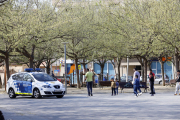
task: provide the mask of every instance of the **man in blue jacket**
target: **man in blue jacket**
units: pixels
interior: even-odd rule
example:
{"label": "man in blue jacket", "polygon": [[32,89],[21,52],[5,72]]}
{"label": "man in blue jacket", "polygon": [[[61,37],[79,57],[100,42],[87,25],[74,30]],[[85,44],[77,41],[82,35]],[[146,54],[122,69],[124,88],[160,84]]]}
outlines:
{"label": "man in blue jacket", "polygon": [[134,94],[136,94],[135,98],[136,97],[138,97],[137,88],[139,88],[140,84],[140,82],[138,78],[138,75],[135,75],[135,79],[133,83],[134,90]]}

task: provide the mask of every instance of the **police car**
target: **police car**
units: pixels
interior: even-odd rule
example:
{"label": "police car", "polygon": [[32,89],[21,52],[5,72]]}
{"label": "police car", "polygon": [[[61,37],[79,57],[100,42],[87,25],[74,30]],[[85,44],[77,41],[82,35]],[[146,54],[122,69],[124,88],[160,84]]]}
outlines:
{"label": "police car", "polygon": [[9,95],[10,98],[16,98],[16,96],[31,96],[36,98],[40,98],[43,96],[56,96],[57,98],[61,98],[64,96],[65,92],[65,88],[63,84],[55,79],[49,75],[45,73],[41,72],[37,72],[40,69],[36,69],[36,72],[34,72],[33,73],[33,69],[32,69],[28,68],[30,69],[25,69],[26,72],[23,72],[12,74],[7,83],[6,88],[7,88],[6,91]]}

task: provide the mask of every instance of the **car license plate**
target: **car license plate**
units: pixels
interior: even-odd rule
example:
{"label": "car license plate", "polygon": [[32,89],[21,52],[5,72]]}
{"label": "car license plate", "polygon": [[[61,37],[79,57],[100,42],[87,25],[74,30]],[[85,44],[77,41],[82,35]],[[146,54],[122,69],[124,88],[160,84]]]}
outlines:
{"label": "car license plate", "polygon": [[61,90],[53,90],[56,92],[61,92]]}

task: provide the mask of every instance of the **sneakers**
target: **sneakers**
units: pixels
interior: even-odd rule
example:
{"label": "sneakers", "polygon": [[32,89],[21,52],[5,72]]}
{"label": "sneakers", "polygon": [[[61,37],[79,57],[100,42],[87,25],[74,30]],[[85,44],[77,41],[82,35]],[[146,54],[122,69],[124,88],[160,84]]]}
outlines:
{"label": "sneakers", "polygon": [[90,95],[93,96],[93,94]]}
{"label": "sneakers", "polygon": [[137,97],[138,97],[138,95],[134,96]]}
{"label": "sneakers", "polygon": [[178,94],[173,94],[176,95]]}
{"label": "sneakers", "polygon": [[142,92],[137,94],[140,96],[142,95]]}

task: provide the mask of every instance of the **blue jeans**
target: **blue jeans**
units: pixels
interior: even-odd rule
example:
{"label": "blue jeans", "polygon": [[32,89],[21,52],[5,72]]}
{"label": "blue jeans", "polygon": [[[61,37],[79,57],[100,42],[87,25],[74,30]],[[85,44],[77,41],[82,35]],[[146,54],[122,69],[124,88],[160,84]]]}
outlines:
{"label": "blue jeans", "polygon": [[137,97],[138,92],[137,94],[137,89],[136,85],[133,85],[134,91],[134,95],[135,93]]}
{"label": "blue jeans", "polygon": [[136,88],[139,90],[140,94],[141,92],[140,86]]}
{"label": "blue jeans", "polygon": [[118,94],[118,87],[115,88],[115,93]]}
{"label": "blue jeans", "polygon": [[[112,95],[117,95],[116,94],[115,88],[111,88],[112,90]],[[114,93],[115,94],[113,94],[113,93]]]}
{"label": "blue jeans", "polygon": [[86,83],[87,87],[88,94],[90,97],[90,93],[92,96],[92,88],[93,82],[91,81],[92,82],[88,82]]}

